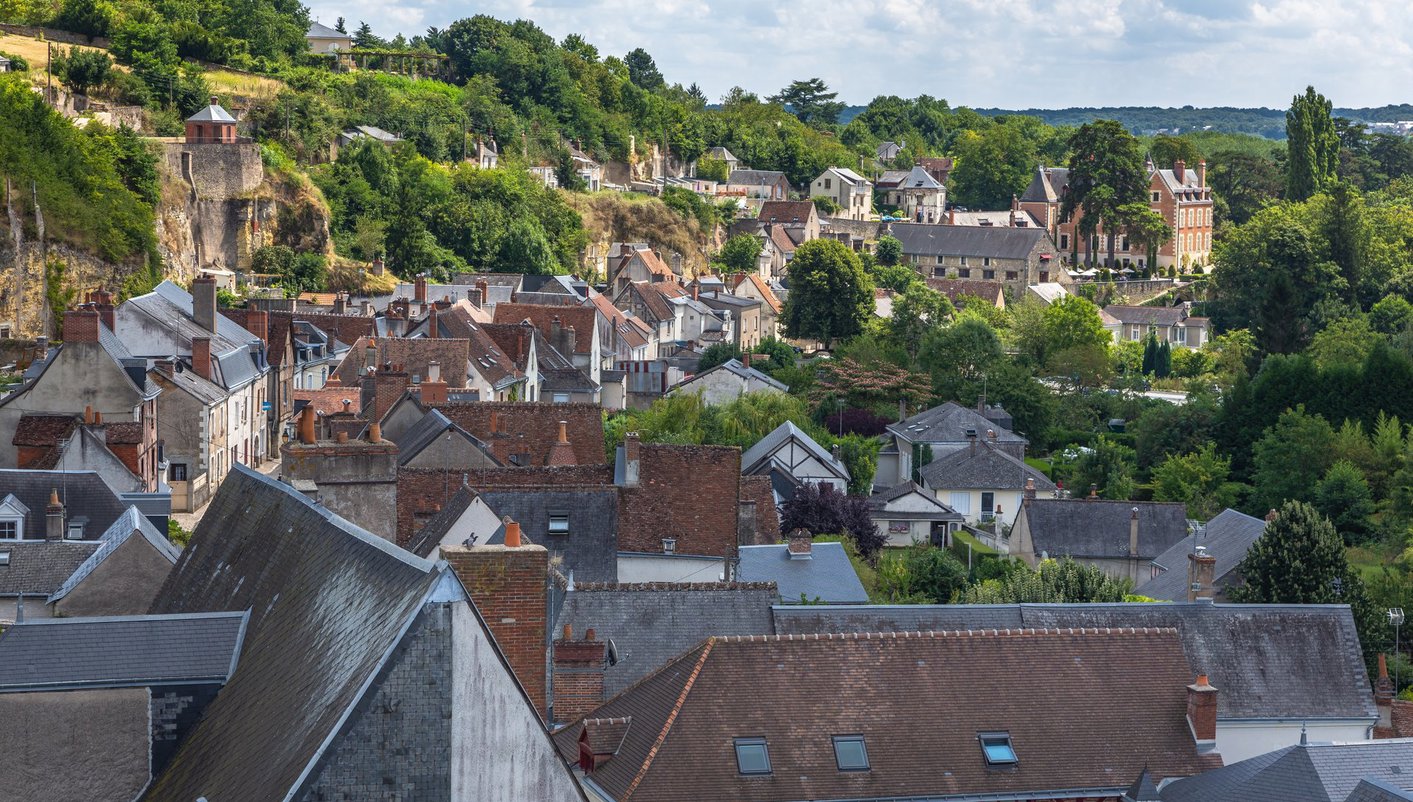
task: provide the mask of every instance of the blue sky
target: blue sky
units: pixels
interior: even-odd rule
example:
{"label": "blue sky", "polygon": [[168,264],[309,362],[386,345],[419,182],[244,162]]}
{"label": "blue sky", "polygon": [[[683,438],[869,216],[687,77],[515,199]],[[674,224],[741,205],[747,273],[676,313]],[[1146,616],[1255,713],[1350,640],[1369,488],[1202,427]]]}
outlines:
{"label": "blue sky", "polygon": [[576,31],[606,54],[620,55],[640,45],[652,53],[669,82],[698,83],[713,101],[737,84],[765,96],[795,79],[821,77],[848,102],[862,105],[878,94],[943,96],[955,105],[1010,108],[1115,105],[1286,107],[1292,96],[1311,83],[1340,107],[1413,102],[1413,6],[1392,0],[887,0],[484,0],[473,5],[437,0],[314,0],[311,13],[328,25],[342,14],[352,26],[365,19],[379,35],[411,34],[480,12],[505,19],[529,18],[557,39]]}

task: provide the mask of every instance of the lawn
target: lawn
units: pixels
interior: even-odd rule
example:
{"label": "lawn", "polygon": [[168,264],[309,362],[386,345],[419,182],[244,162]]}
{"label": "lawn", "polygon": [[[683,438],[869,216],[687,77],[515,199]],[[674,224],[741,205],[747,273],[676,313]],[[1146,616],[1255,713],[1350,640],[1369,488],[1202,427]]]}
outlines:
{"label": "lawn", "polygon": [[274,98],[285,86],[281,81],[263,76],[250,75],[226,70],[209,70],[203,74],[212,91],[217,94],[256,100],[268,100]]}
{"label": "lawn", "polygon": [[[21,56],[28,60],[32,71],[42,72],[46,69],[48,62],[48,49],[50,42],[29,37],[5,33],[0,33],[0,51],[6,52]],[[54,50],[67,52],[70,45],[59,43],[53,43]],[[85,50],[98,49],[85,46],[75,46]]]}

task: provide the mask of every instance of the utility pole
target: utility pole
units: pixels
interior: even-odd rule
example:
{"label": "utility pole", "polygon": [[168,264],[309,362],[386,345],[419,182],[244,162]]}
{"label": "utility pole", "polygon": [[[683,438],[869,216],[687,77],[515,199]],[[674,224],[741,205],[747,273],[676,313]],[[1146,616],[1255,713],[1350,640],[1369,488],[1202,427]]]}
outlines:
{"label": "utility pole", "polygon": [[54,105],[55,101],[52,88],[52,42],[46,42],[46,98],[51,105]]}

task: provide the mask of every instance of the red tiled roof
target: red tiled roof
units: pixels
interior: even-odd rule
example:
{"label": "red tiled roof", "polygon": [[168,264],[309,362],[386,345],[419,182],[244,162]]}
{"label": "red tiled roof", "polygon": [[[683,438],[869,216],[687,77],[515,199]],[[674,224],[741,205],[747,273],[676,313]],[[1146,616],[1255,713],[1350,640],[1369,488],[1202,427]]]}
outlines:
{"label": "red tiled roof", "polygon": [[139,422],[119,422],[117,423],[107,423],[103,426],[105,437],[105,443],[111,445],[124,445],[141,444],[143,440],[143,425]]}
{"label": "red tiled roof", "polygon": [[553,318],[558,317],[563,327],[574,327],[576,335],[574,350],[576,354],[590,354],[593,342],[592,335],[597,324],[596,312],[592,307],[577,305],[573,306],[502,303],[495,307],[494,321],[498,324],[516,324],[528,319],[553,344],[551,333]]}
{"label": "red tiled roof", "polygon": [[797,246],[782,226],[777,225],[775,226],[770,226],[770,238],[772,243],[784,254],[791,254],[796,250]]}
{"label": "red tiled roof", "polygon": [[558,437],[558,423],[563,420],[567,423],[568,437],[579,465],[602,465],[605,461],[602,409],[592,404],[561,404],[518,402],[449,402],[429,406],[438,410],[455,424],[487,444],[498,461],[506,465],[514,465],[511,456],[526,455],[522,466],[542,466],[548,464],[551,449]]}
{"label": "red tiled roof", "polygon": [[61,440],[70,436],[79,423],[79,419],[72,415],[33,415],[27,414],[21,416],[12,439],[12,445],[19,447],[37,447],[54,446]]}
{"label": "red tiled roof", "polygon": [[[927,798],[977,796],[1011,799],[1063,790],[1092,789],[1063,797],[1115,797],[1147,768],[1154,780],[1192,775],[1221,765],[1220,755],[1199,756],[1187,719],[1187,686],[1194,677],[1176,629],[1086,629],[715,637],[676,659],[589,714],[590,719],[632,719],[615,753],[604,756],[588,776],[612,798],[684,802],[709,796],[746,802],[798,799]],[[735,738],[763,738],[769,753],[769,775],[741,775],[733,748]],[[833,735],[863,736],[870,770],[838,771]],[[1019,761],[1007,766],[989,766],[978,741],[981,733],[1006,733]],[[577,722],[554,733],[564,759],[577,762],[582,722]]]}
{"label": "red tiled roof", "polygon": [[521,323],[514,324],[482,324],[482,328],[515,363],[518,369],[524,370],[528,369],[527,361],[534,335],[536,331],[533,325],[528,326]]}
{"label": "red tiled roof", "polygon": [[622,490],[619,511],[619,546],[623,551],[662,552],[664,537],[677,538],[676,553],[687,555],[729,556],[735,551],[740,488],[740,450],[734,447],[657,444],[640,445],[640,485]]}
{"label": "red tiled roof", "polygon": [[359,387],[355,386],[351,387],[345,386],[314,390],[308,389],[294,389],[293,394],[294,401],[308,401],[314,408],[317,414],[323,416],[343,412],[343,400],[351,401],[350,411],[356,414],[361,414],[361,393]]}
{"label": "red tiled roof", "polygon": [[675,316],[672,308],[662,293],[654,289],[657,283],[649,282],[632,282],[625,291],[637,294],[647,311],[655,318],[660,321],[673,319]]}

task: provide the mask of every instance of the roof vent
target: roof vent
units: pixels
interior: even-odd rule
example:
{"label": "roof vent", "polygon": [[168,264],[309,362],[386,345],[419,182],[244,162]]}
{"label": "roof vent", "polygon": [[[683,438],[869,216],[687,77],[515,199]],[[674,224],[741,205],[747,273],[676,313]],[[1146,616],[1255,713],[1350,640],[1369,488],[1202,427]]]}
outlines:
{"label": "roof vent", "polygon": [[675,554],[676,545],[677,541],[676,538],[664,538],[662,541],[664,554]]}

